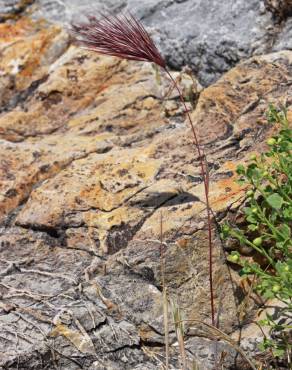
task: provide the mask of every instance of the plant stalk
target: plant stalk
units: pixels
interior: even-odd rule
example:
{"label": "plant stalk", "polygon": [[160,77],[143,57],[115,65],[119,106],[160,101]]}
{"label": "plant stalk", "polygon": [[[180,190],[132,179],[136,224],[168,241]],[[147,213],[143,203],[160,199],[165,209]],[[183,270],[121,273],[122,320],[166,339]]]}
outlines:
{"label": "plant stalk", "polygon": [[165,366],[165,370],[169,370],[169,360],[170,356],[169,351],[169,331],[168,310],[168,297],[166,284],[165,277],[165,258],[163,242],[163,217],[162,212],[161,210],[160,217],[160,260],[161,274],[163,293],[163,316],[164,320],[165,342],[165,355],[166,361]]}
{"label": "plant stalk", "polygon": [[201,173],[203,178],[205,195],[206,207],[207,211],[208,233],[209,258],[209,273],[210,293],[211,315],[211,321],[213,326],[216,326],[215,319],[214,295],[213,284],[213,255],[212,236],[211,215],[211,211],[209,201],[209,177],[206,169],[208,164],[204,165],[204,154],[200,147],[195,128],[188,110],[180,88],[175,80],[171,75],[169,71],[165,67],[165,71],[171,80],[179,95],[181,102],[182,103],[189,122],[190,124],[195,146],[198,152],[201,170]]}

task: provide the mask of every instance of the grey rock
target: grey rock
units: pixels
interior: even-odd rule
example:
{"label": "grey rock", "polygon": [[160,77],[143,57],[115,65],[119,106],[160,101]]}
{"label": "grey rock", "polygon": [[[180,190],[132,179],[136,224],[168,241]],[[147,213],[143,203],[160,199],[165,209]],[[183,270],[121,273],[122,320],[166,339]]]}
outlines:
{"label": "grey rock", "polygon": [[277,37],[274,44],[273,49],[275,51],[280,51],[286,49],[291,50],[292,48],[292,18],[289,18],[284,25],[282,30]]}
{"label": "grey rock", "polygon": [[12,18],[16,15],[19,14],[26,9],[29,5],[33,3],[34,0],[22,0],[24,1],[18,0],[1,0],[0,3],[0,22],[7,19]]}
{"label": "grey rock", "polygon": [[192,354],[192,359],[196,364],[198,368],[203,370],[214,369],[216,364],[216,356],[218,362],[218,354],[224,354],[223,359],[224,368],[231,368],[235,364],[235,360],[236,352],[231,346],[221,341],[217,341],[201,338],[194,337],[187,341],[185,345],[187,351]]}
{"label": "grey rock", "polygon": [[16,0],[4,0],[6,1],[1,1],[0,6],[0,12],[3,13],[7,13],[13,10],[13,8],[20,2]]}
{"label": "grey rock", "polygon": [[279,23],[280,22],[288,17],[292,15],[292,4],[291,0],[265,0],[265,4],[267,8],[268,9],[272,12],[276,20],[277,19]]}
{"label": "grey rock", "polygon": [[[91,256],[83,251],[69,250],[58,247],[48,247],[45,234],[42,241],[40,232],[38,241],[32,236],[28,245],[16,244],[7,248],[1,242],[5,234],[0,237],[0,245],[1,258],[11,259],[12,254],[18,261],[11,265],[11,269],[5,273],[3,260],[0,261],[0,269],[6,274],[1,279],[0,292],[1,296],[0,315],[1,334],[0,339],[0,367],[14,369],[31,369],[42,368],[40,364],[45,363],[47,369],[55,369],[54,358],[50,358],[52,353],[58,358],[61,369],[73,370],[82,368],[87,369],[132,369],[137,365],[145,363],[145,369],[153,369],[151,362],[141,349],[140,337],[136,325],[129,320],[123,318],[123,314],[118,307],[116,311],[110,308],[111,301],[104,295],[116,297],[121,286],[127,286],[129,279],[124,275],[120,275],[118,279],[105,279],[104,283],[108,283],[107,291],[101,284],[102,293],[98,291],[98,286],[94,281],[88,282],[84,281],[83,276],[84,267],[90,264]],[[11,233],[20,241],[23,237],[22,229],[14,229]],[[148,290],[150,302],[152,291]],[[141,287],[143,281],[137,282]],[[44,252],[45,244],[48,249]],[[144,295],[148,294],[146,288]],[[65,272],[61,273],[63,267]]]}
{"label": "grey rock", "polygon": [[179,69],[185,65],[189,65],[197,75],[202,85],[208,85],[214,82],[225,72],[242,59],[274,50],[292,49],[291,35],[292,31],[291,19],[284,20],[279,27],[271,9],[265,1],[251,0],[227,0],[223,1],[213,0],[149,0],[145,1],[129,0],[112,0],[98,1],[88,0],[84,1],[72,0],[55,1],[49,0],[37,0],[34,6],[34,13],[36,17],[44,17],[53,21],[57,21],[68,25],[73,20],[82,20],[82,14],[93,14],[102,11],[118,12],[122,10],[129,10],[144,22],[152,33],[168,63],[172,68]]}

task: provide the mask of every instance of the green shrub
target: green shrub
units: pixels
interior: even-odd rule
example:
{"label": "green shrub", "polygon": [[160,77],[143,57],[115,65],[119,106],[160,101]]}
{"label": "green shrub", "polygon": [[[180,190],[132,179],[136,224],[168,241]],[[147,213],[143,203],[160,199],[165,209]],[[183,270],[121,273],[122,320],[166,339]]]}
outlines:
{"label": "green shrub", "polygon": [[269,328],[270,335],[264,339],[260,346],[261,351],[268,350],[278,360],[291,366],[291,323],[287,322],[282,318],[292,316],[292,247],[291,234],[292,212],[292,131],[289,126],[285,109],[277,110],[274,106],[270,106],[266,117],[270,123],[279,126],[278,134],[268,139],[266,143],[268,147],[267,151],[257,156],[252,154],[246,166],[242,165],[237,166],[238,182],[248,188],[246,192],[246,206],[243,210],[244,214],[245,226],[240,228],[236,226],[227,224],[223,225],[221,231],[224,238],[234,237],[242,245],[251,247],[258,256],[257,262],[253,262],[249,259],[244,259],[237,251],[233,251],[228,257],[229,261],[242,266],[241,275],[252,275],[256,278],[254,288],[264,299],[276,299],[282,302],[281,320],[277,320],[268,314],[265,320],[258,323]]}

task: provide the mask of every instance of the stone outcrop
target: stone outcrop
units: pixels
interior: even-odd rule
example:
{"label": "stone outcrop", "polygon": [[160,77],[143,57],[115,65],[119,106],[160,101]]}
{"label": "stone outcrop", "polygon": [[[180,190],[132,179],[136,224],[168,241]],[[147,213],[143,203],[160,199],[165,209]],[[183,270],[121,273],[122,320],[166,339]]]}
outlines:
{"label": "stone outcrop", "polygon": [[129,10],[138,16],[150,29],[163,54],[171,67],[179,69],[186,64],[190,66],[204,86],[214,82],[223,74],[241,60],[255,55],[288,49],[292,50],[292,33],[291,0],[226,0],[222,1],[208,0],[107,0],[100,1],[92,0],[65,0],[59,1],[53,0],[9,0],[6,6],[0,5],[0,15],[13,17],[19,13],[19,9],[26,9],[27,13],[39,19],[45,18],[67,25],[72,19],[80,20],[80,14],[93,14],[102,11],[118,12],[122,10]]}
{"label": "stone outcrop", "polygon": [[276,19],[280,22],[286,19],[290,16],[292,15],[292,4],[291,0],[265,0],[265,4],[266,8],[274,14],[275,18]]}
{"label": "stone outcrop", "polygon": [[[164,361],[163,299],[161,277],[161,247],[165,254],[165,280],[171,300],[179,306],[185,319],[210,322],[208,277],[208,251],[206,213],[198,156],[175,94],[163,101],[162,96],[168,89],[169,82],[163,74],[160,85],[150,64],[123,61],[82,51],[71,45],[67,33],[58,26],[22,18],[14,24],[0,24],[1,81],[0,150],[0,215],[1,219],[0,252],[0,313],[0,367],[12,369],[56,368],[69,369],[157,369]],[[228,72],[215,84],[203,90],[191,114],[207,156],[210,180],[210,199],[213,212],[219,221],[244,202],[244,190],[234,182],[236,164],[245,161],[252,151],[262,151],[265,139],[273,130],[263,116],[269,103],[285,103],[291,115],[291,74],[292,52],[284,51],[249,59]],[[216,312],[220,311],[220,328],[228,334],[236,332],[239,324],[237,308],[243,299],[239,288],[234,292],[218,235],[214,225],[214,280]],[[234,361],[235,351],[221,341],[215,347],[212,335],[190,322],[186,326],[186,346],[188,361],[197,363],[207,369],[214,365],[214,354],[226,352],[226,367]],[[171,365],[178,369],[179,360],[174,329],[170,315]],[[250,308],[244,318],[246,323],[253,313]]]}

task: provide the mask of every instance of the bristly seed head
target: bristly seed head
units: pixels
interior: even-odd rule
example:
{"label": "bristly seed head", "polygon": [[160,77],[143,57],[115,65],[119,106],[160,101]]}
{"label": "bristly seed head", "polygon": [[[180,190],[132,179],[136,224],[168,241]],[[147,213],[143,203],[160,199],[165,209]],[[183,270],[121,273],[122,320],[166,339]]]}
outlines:
{"label": "bristly seed head", "polygon": [[80,46],[86,49],[94,51],[101,54],[109,55],[131,60],[144,61],[152,62],[164,68],[167,66],[150,36],[141,23],[131,14],[121,14],[116,16],[110,15],[103,15],[100,20],[92,16],[88,16],[88,22],[72,24],[72,32]]}

